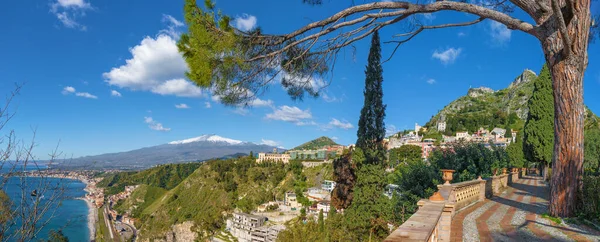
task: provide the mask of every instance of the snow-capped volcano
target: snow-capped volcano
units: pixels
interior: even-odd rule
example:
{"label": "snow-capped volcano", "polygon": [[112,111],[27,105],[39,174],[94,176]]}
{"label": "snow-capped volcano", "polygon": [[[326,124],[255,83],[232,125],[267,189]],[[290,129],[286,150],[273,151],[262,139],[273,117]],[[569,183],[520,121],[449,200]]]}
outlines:
{"label": "snow-capped volcano", "polygon": [[64,163],[63,166],[80,167],[84,167],[87,169],[142,169],[161,164],[186,162],[203,161],[210,159],[220,158],[225,159],[242,155],[247,155],[250,153],[269,152],[273,150],[274,146],[263,144],[259,144],[232,139],[212,134],[192,138],[174,141],[164,144],[128,151],[76,158]]}
{"label": "snow-capped volcano", "polygon": [[174,145],[191,143],[196,142],[200,142],[204,141],[213,142],[217,143],[217,142],[230,144],[231,145],[238,145],[246,142],[241,141],[223,137],[216,135],[203,135],[201,136],[187,139],[169,142],[168,144]]}

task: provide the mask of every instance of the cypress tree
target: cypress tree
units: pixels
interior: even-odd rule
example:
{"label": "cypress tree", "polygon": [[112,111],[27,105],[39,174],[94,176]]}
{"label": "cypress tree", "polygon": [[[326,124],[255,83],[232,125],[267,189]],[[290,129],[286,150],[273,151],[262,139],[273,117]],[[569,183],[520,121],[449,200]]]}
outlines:
{"label": "cypress tree", "polygon": [[546,179],[547,175],[547,168],[552,160],[554,143],[554,100],[551,75],[547,66],[545,64],[538,77],[535,81],[533,94],[528,103],[529,109],[529,113],[524,128],[524,153],[526,158],[530,161],[540,163],[544,168],[543,174]]}
{"label": "cypress tree", "polygon": [[385,178],[384,164],[386,151],[382,141],[385,135],[384,119],[385,115],[385,106],[382,102],[383,93],[382,86],[381,48],[378,32],[374,32],[365,74],[364,106],[361,111],[356,148],[352,155],[352,161],[356,166],[356,181],[354,189],[352,202],[344,216],[349,228],[360,241],[366,241],[371,239],[380,240],[389,234],[387,226],[391,212],[390,201],[383,194],[385,183]]}
{"label": "cypress tree", "polygon": [[383,78],[382,74],[383,70],[381,64],[381,50],[378,32],[376,31],[373,35],[365,73],[364,105],[361,111],[358,127],[356,147],[362,149],[365,153],[366,162],[370,164],[383,164],[385,157],[385,149],[383,145],[383,140],[385,136],[385,126],[384,122],[386,106],[382,102],[383,92],[382,86]]}

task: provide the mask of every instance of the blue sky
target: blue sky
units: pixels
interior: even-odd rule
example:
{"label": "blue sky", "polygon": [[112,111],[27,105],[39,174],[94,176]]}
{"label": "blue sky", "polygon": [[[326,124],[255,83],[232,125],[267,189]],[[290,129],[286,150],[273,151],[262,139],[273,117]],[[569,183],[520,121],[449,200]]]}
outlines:
{"label": "blue sky", "polygon": [[[356,44],[355,54],[349,49],[340,55],[333,76],[323,81],[331,83],[320,98],[293,102],[277,82],[247,110],[223,106],[205,90],[200,90],[184,79],[185,64],[174,47],[176,34],[186,30],[183,24],[183,1],[22,0],[10,2],[0,10],[0,25],[3,32],[0,42],[0,88],[5,96],[15,83],[26,83],[15,103],[18,113],[9,126],[25,141],[31,140],[32,129],[37,129],[35,154],[43,160],[60,143],[59,149],[66,155],[74,157],[129,150],[207,134],[214,134],[235,139],[259,143],[263,142],[289,148],[323,135],[335,138],[340,144],[350,144],[356,141],[356,128],[363,100],[364,68],[368,51],[368,38]],[[517,31],[511,31],[489,20],[474,26],[425,32],[400,48],[392,60],[384,64],[384,101],[387,105],[386,123],[390,129],[402,130],[414,127],[415,122],[422,124],[449,102],[466,93],[469,87],[486,86],[497,90],[505,87],[526,68],[539,72],[544,60],[539,42],[532,37]],[[324,18],[348,6],[348,1],[326,1],[324,6],[317,7],[301,4],[300,0],[263,0],[251,1],[217,0],[216,5],[226,14],[237,17],[235,24],[241,28],[259,26],[267,33],[283,33],[292,31],[312,21]],[[589,63],[585,77],[585,102],[595,113],[600,113],[600,43],[594,43],[589,47]],[[457,13],[439,13],[421,17],[422,21],[436,23],[472,19],[468,15]],[[402,32],[403,26],[386,27],[381,33],[382,41],[390,40],[392,35]],[[391,53],[393,46],[383,45],[384,58]],[[598,12],[598,3],[592,10]],[[524,17],[518,11],[516,17]]]}

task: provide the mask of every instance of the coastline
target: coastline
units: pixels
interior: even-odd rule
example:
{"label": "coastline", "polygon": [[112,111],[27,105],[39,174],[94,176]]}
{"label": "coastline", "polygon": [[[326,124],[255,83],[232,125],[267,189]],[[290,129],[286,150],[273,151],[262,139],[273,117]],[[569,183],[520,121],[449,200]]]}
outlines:
{"label": "coastline", "polygon": [[[77,199],[85,201],[88,209],[88,214],[87,219],[89,234],[89,241],[94,241],[96,233],[95,229],[98,217],[96,208],[92,201],[87,198],[87,195],[90,194],[89,186],[89,182],[85,179],[78,177],[57,176],[53,175],[50,175],[45,177],[54,178],[65,179],[76,180],[82,182],[85,186],[84,190],[86,194],[82,197],[75,198]],[[23,177],[39,177],[39,176],[28,174]]]}
{"label": "coastline", "polygon": [[87,180],[83,179],[79,179],[75,178],[85,184],[85,186],[84,190],[86,194],[83,198],[79,198],[85,201],[88,208],[88,220],[87,218],[88,223],[89,237],[90,241],[94,241],[96,233],[95,228],[96,223],[98,218],[97,211],[94,204],[87,197],[87,196],[90,192],[88,188],[89,184]]}
{"label": "coastline", "polygon": [[85,201],[88,208],[88,216],[87,220],[88,224],[89,236],[90,241],[94,241],[96,232],[95,229],[95,225],[97,221],[98,216],[97,215],[97,211],[91,201],[85,198],[79,198]]}

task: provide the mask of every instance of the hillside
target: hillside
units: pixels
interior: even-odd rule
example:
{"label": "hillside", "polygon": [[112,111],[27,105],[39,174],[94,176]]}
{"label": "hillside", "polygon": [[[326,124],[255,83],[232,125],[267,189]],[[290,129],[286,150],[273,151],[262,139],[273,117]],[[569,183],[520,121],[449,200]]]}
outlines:
{"label": "hillside", "polygon": [[[481,127],[486,128],[490,130],[496,127],[507,129],[522,130],[529,111],[528,106],[528,102],[533,93],[533,83],[537,76],[532,70],[526,70],[516,77],[507,88],[495,91],[486,87],[470,88],[465,96],[462,96],[448,104],[428,121],[425,126],[428,130],[427,134],[431,135],[437,132],[437,123],[441,121],[446,121],[446,130],[442,134],[450,136],[455,134],[458,131],[468,131],[472,133],[476,131]],[[598,125],[598,117],[594,114],[586,107],[586,126],[593,125]]]}
{"label": "hillside", "polygon": [[104,187],[106,195],[111,195],[124,191],[125,186],[145,184],[152,187],[156,187],[168,190],[173,188],[195,171],[202,164],[198,162],[193,163],[171,164],[158,166],[153,168],[137,172],[128,172],[112,173],[106,174],[103,180],[97,184],[100,187]]}
{"label": "hillside", "polygon": [[62,168],[75,169],[81,168],[86,169],[110,169],[137,170],[146,169],[156,165],[187,162],[194,161],[202,161],[217,158],[237,156],[244,154],[272,151],[276,147],[271,146],[242,141],[226,138],[216,135],[202,135],[202,136],[170,142],[166,144],[123,152],[106,154],[76,158],[64,161],[59,164]]}
{"label": "hillside", "polygon": [[316,139],[307,142],[302,144],[301,145],[294,148],[291,150],[313,150],[322,148],[328,146],[339,145],[330,138],[325,136],[323,136]]}
{"label": "hillside", "polygon": [[[224,230],[226,217],[235,210],[248,212],[255,209],[259,205],[270,200],[275,196],[278,200],[282,200],[286,191],[293,191],[297,188],[301,190],[318,185],[324,179],[332,179],[333,171],[331,164],[302,169],[303,178],[301,182],[296,180],[292,164],[285,165],[280,163],[264,164],[257,164],[253,158],[242,157],[228,160],[211,160],[201,164],[196,170],[172,188],[165,189],[144,183],[133,192],[130,197],[119,202],[115,207],[116,211],[130,213],[135,219],[139,234],[139,241],[160,241],[179,236],[192,236],[194,241],[202,241],[213,234]],[[154,169],[137,172],[128,172],[118,176],[114,184],[122,184],[121,177],[139,177],[159,173]],[[111,181],[116,179],[107,177]]]}

